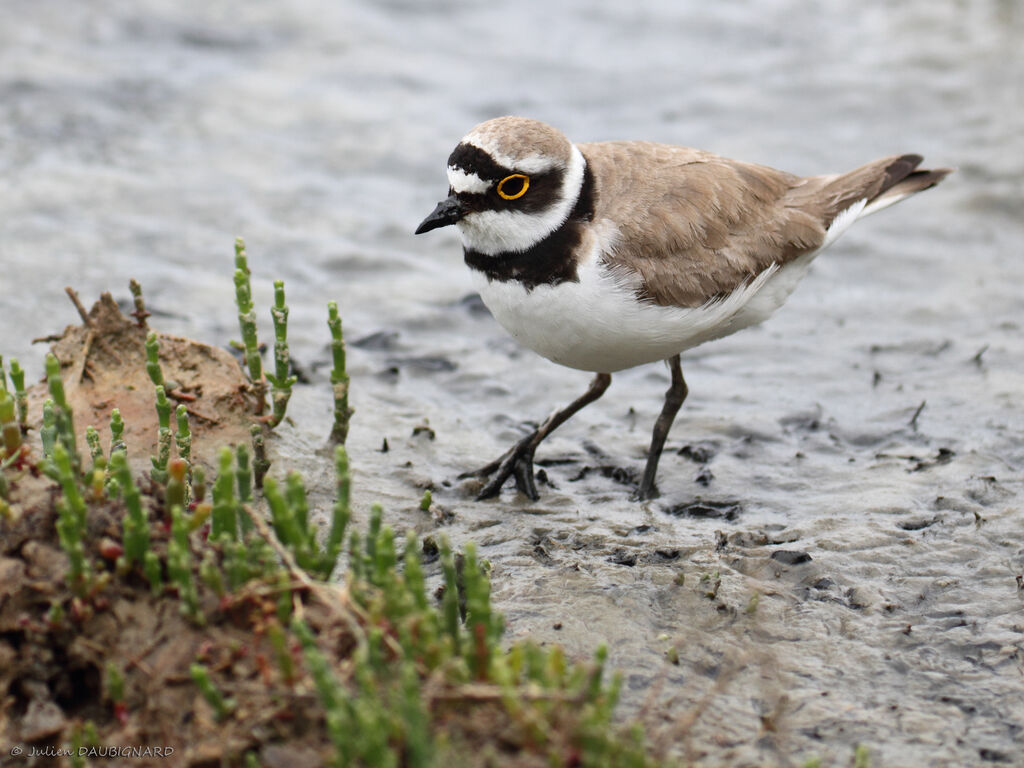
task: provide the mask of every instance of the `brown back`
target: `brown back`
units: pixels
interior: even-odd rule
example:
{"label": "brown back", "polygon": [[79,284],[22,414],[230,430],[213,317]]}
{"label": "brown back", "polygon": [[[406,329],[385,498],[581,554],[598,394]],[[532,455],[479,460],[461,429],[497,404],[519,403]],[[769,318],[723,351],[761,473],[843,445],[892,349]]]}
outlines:
{"label": "brown back", "polygon": [[763,166],[734,161],[698,150],[646,142],[603,142],[578,145],[592,171],[595,187],[595,223],[606,217],[614,222],[622,235],[604,261],[637,272],[641,279],[640,295],[660,305],[695,307],[729,293],[774,264],[785,264],[799,255],[820,247],[830,224],[843,211],[862,199],[871,200],[898,186],[914,186],[906,194],[937,182],[909,185],[909,176],[926,176],[929,172],[912,173],[922,158],[914,155],[886,157],[841,175],[804,178]]}

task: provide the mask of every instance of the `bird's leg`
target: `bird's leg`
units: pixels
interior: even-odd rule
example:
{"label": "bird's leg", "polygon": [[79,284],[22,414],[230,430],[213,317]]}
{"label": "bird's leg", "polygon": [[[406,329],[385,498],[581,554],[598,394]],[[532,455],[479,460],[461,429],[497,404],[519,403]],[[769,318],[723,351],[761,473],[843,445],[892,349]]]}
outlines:
{"label": "bird's leg", "polygon": [[671,371],[671,384],[666,393],[664,405],[660,415],[655,424],[646,466],[642,481],[637,496],[642,500],[655,498],[659,495],[655,485],[655,479],[658,465],[665,441],[674,419],[678,411],[688,394],[688,388],[682,374],[679,355],[677,354],[668,360]]}
{"label": "bird's leg", "polygon": [[520,440],[499,459],[467,475],[490,478],[478,495],[477,500],[490,498],[498,494],[504,483],[510,476],[514,477],[518,490],[531,499],[536,501],[539,497],[534,480],[533,459],[536,448],[550,433],[584,407],[601,397],[611,383],[611,374],[599,373],[594,377],[585,393],[564,408],[555,412],[545,420],[540,427]]}

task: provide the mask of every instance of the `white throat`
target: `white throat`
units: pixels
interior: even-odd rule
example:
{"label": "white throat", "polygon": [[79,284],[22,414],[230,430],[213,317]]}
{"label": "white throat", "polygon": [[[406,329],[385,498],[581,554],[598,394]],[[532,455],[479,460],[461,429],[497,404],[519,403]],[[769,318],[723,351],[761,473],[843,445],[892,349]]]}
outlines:
{"label": "white throat", "polygon": [[[511,210],[474,212],[467,215],[457,223],[465,248],[486,255],[495,255],[508,252],[523,252],[555,231],[569,216],[577,201],[582,187],[586,163],[579,149],[573,145],[558,198],[545,210],[532,213]],[[454,188],[471,186],[465,174],[449,167],[449,180]],[[453,172],[463,177],[453,179]]]}

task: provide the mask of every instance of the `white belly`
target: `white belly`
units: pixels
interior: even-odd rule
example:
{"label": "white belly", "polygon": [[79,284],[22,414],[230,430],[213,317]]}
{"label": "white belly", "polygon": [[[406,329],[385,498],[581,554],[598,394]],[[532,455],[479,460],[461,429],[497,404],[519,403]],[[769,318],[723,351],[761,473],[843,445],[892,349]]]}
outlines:
{"label": "white belly", "polygon": [[772,267],[725,298],[696,308],[667,307],[636,300],[634,284],[601,264],[595,254],[578,270],[579,282],[566,282],[554,286],[542,285],[528,291],[518,282],[489,281],[482,273],[473,271],[481,297],[498,322],[523,345],[558,364],[583,370],[608,373],[667,358],[709,340],[717,339],[764,320],[781,306],[808,269],[814,254],[807,254],[780,268]]}
{"label": "white belly", "polygon": [[724,298],[696,308],[667,307],[636,300],[636,277],[610,270],[600,261],[600,251],[614,246],[616,230],[599,224],[590,229],[590,252],[578,269],[579,281],[540,286],[528,291],[518,282],[491,281],[482,273],[473,271],[479,293],[497,321],[524,346],[557,363],[582,370],[609,373],[668,358],[687,349],[764,321],[784,303],[808,270],[814,257],[864,214],[866,201],[860,200],[835,218],[828,230],[821,246],[781,267],[771,267]]}

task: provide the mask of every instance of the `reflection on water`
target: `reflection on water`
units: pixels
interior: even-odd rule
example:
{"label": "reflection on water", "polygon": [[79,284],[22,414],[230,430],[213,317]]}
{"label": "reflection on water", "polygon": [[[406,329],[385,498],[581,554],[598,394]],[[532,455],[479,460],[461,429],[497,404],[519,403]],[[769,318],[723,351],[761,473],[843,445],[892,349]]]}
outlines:
{"label": "reflection on water", "polygon": [[[853,743],[868,743],[881,764],[970,764],[1019,761],[1022,613],[1014,576],[1024,571],[1020,502],[1024,456],[1021,221],[1024,169],[1020,6],[1012,2],[816,4],[770,0],[732,3],[517,3],[513,11],[473,3],[221,3],[187,9],[162,1],[17,3],[17,23],[0,25],[0,351],[39,373],[43,348],[28,341],[77,319],[62,288],[126,297],[129,276],[143,281],[159,327],[220,343],[235,335],[230,278],[231,239],[246,235],[259,301],[268,306],[274,276],[288,283],[294,352],[320,385],[296,395],[295,423],[283,431],[278,464],[320,472],[321,426],[330,408],[324,382],[326,300],[339,300],[350,339],[380,339],[351,347],[355,408],[352,442],[363,504],[381,497],[396,525],[431,530],[437,522],[414,511],[419,486],[431,484],[449,536],[476,539],[495,566],[497,593],[516,635],[531,632],[585,655],[604,639],[626,677],[625,705],[634,711],[652,690],[666,738],[687,744],[696,762],[775,763],[786,753],[846,760]],[[634,505],[622,480],[637,472],[668,376],[657,364],[616,375],[608,395],[560,430],[540,451],[549,483],[536,506],[507,493],[499,503],[474,504],[453,478],[504,449],[524,419],[537,419],[583,390],[587,375],[561,369],[518,348],[473,301],[455,237],[414,239],[410,233],[445,189],[444,160],[457,139],[481,119],[512,111],[548,120],[577,140],[641,138],[689,144],[802,173],[841,171],[883,154],[913,150],[960,171],[942,187],[859,225],[818,262],[786,307],[766,325],[684,355],[691,395],[675,426],[661,470],[662,500]],[[688,734],[671,728],[717,681],[721,686]],[[663,661],[667,645],[678,646],[679,666]]]}

